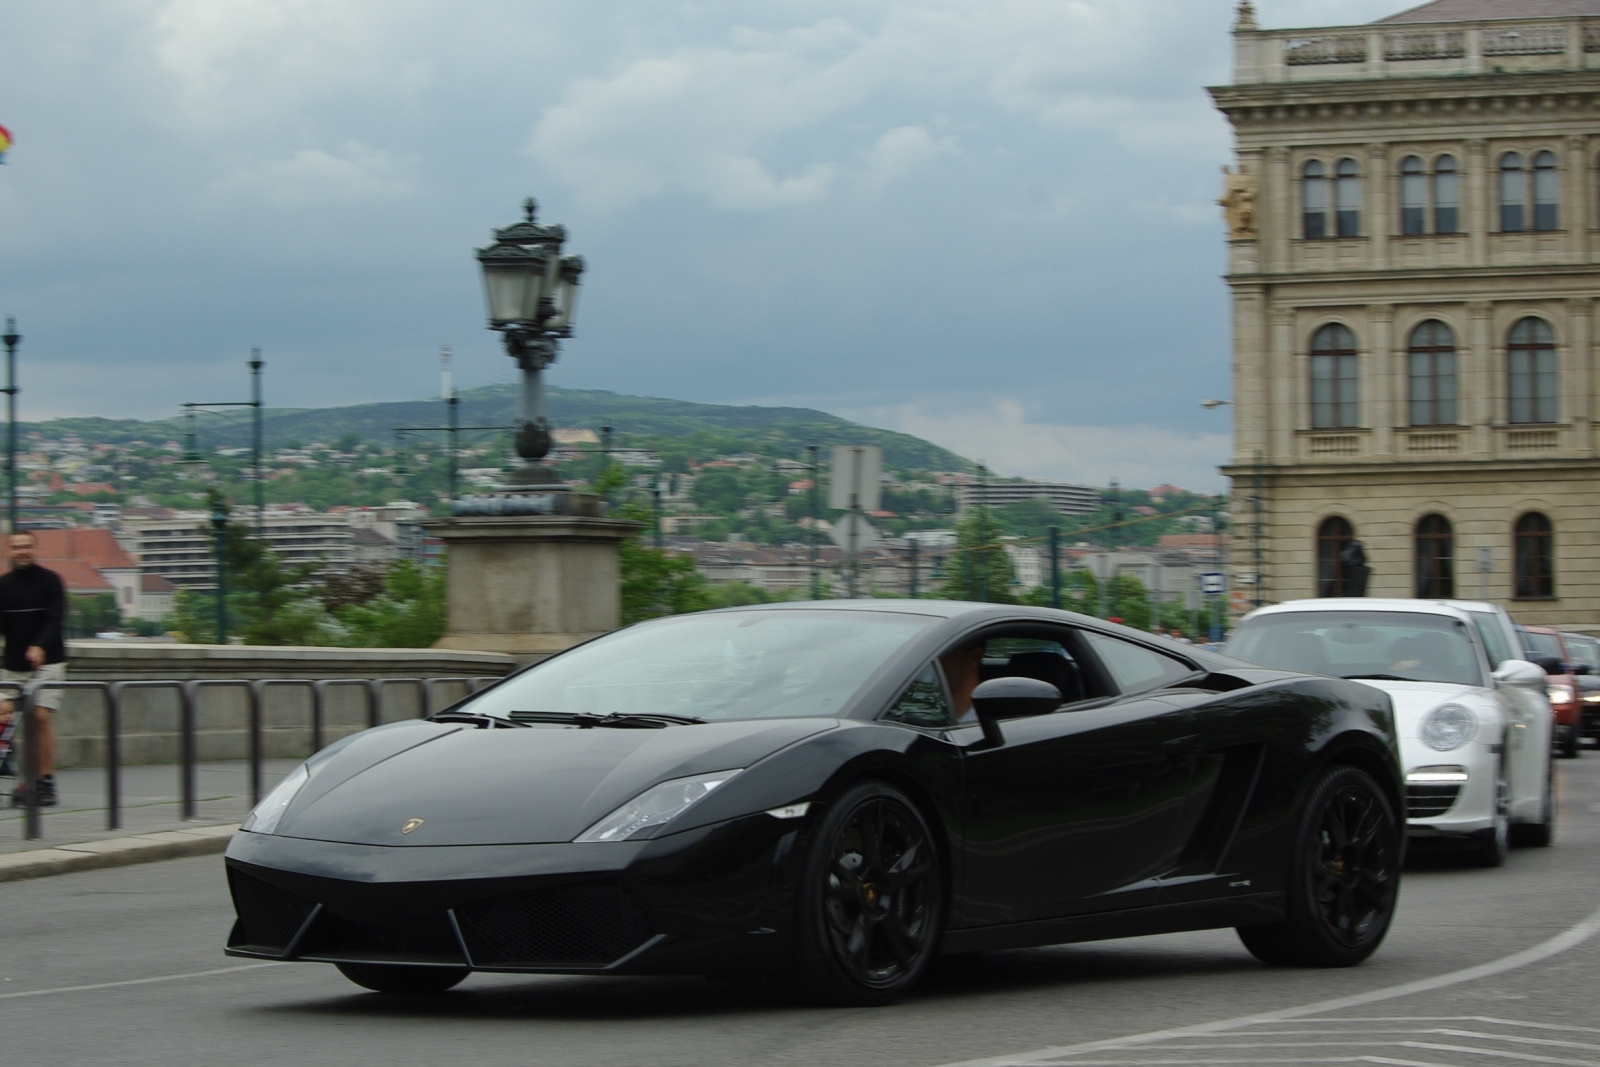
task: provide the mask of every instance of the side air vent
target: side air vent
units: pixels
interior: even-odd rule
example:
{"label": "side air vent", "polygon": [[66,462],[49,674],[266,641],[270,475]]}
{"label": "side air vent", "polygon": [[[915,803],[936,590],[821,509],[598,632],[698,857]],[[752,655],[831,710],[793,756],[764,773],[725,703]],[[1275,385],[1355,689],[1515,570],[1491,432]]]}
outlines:
{"label": "side air vent", "polygon": [[488,900],[456,910],[456,916],[474,965],[516,967],[603,967],[628,954],[646,941],[652,934],[642,910],[619,885],[602,883],[565,886]]}
{"label": "side air vent", "polygon": [[1461,784],[1452,782],[1426,783],[1411,782],[1407,787],[1407,816],[1413,819],[1438,817],[1447,813],[1455,803],[1461,791]]}
{"label": "side air vent", "polygon": [[238,920],[228,947],[280,954],[288,948],[315,907],[315,903],[236,869],[228,868],[227,874]]}

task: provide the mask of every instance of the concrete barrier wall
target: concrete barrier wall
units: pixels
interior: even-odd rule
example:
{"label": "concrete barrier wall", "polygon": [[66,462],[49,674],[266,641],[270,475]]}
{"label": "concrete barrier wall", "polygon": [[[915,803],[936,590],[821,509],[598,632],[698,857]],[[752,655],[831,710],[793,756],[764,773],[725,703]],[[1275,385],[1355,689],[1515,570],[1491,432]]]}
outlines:
{"label": "concrete barrier wall", "polygon": [[[460,679],[434,685],[429,708],[434,711],[468,694],[470,678],[500,677],[514,669],[510,655],[433,649],[373,649],[191,645],[110,641],[81,641],[68,644],[68,680],[101,681],[225,679]],[[121,756],[123,764],[175,762],[179,757],[179,696],[175,691],[159,689],[125,689],[120,702]],[[242,759],[248,756],[248,694],[243,686],[206,686],[200,690],[195,711],[197,759]],[[310,754],[313,698],[310,684],[266,687],[262,702],[263,750],[267,757],[303,757]],[[105,702],[97,692],[68,690],[57,718],[59,766],[103,766],[106,734]],[[367,694],[363,686],[353,684],[328,687],[324,707],[324,745],[367,726]],[[382,686],[380,722],[419,717],[425,696],[418,685],[392,683]]]}

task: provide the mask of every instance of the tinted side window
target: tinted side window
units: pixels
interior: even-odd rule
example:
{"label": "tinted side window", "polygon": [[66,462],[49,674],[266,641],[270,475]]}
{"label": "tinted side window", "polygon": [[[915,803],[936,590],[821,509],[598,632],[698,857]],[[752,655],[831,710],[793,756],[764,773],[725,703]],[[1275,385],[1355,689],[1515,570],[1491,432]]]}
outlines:
{"label": "tinted side window", "polygon": [[1195,673],[1194,668],[1174,657],[1116,638],[1087,631],[1084,636],[1123,694],[1148,691],[1172,684]]}
{"label": "tinted side window", "polygon": [[943,686],[934,667],[930,664],[908,687],[885,715],[884,719],[922,727],[939,728],[950,724],[951,717]]}

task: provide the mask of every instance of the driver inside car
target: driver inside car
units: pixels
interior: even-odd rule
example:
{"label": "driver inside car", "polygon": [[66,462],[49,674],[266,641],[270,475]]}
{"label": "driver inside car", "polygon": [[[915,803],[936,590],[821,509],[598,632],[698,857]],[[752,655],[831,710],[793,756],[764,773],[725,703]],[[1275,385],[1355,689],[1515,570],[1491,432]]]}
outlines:
{"label": "driver inside car", "polygon": [[976,721],[976,714],[972,702],[972,695],[979,683],[984,654],[984,642],[975,642],[953,650],[939,659],[950,690],[955,718],[957,723],[968,723]]}

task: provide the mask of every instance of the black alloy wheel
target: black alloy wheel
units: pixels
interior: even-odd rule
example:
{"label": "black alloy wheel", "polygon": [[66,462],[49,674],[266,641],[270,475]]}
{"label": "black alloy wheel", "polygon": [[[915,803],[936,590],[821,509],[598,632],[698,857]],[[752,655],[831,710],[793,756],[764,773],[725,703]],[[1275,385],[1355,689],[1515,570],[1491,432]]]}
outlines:
{"label": "black alloy wheel", "polygon": [[942,868],[934,835],[913,802],[884,782],[865,782],[850,789],[833,804],[817,829],[797,896],[796,940],[792,979],[797,991],[809,999],[835,1004],[878,1005],[898,1000],[918,982],[937,951],[943,912]]}
{"label": "black alloy wheel", "polygon": [[360,986],[380,993],[404,995],[421,995],[439,993],[454,987],[468,976],[470,969],[463,967],[360,963],[336,963],[337,967],[344,976]]}
{"label": "black alloy wheel", "polygon": [[1547,847],[1552,843],[1556,816],[1554,796],[1554,779],[1553,760],[1547,759],[1547,763],[1541,808],[1541,820],[1537,823],[1525,823],[1515,824],[1510,828],[1511,844],[1522,847]]}
{"label": "black alloy wheel", "polygon": [[1383,940],[1392,919],[1398,893],[1404,831],[1386,794],[1371,776],[1355,767],[1337,766],[1323,771],[1303,809],[1286,887],[1286,917],[1283,923],[1239,928],[1237,932],[1247,949],[1261,961],[1277,965],[1327,967],[1356,965],[1371,955]]}

